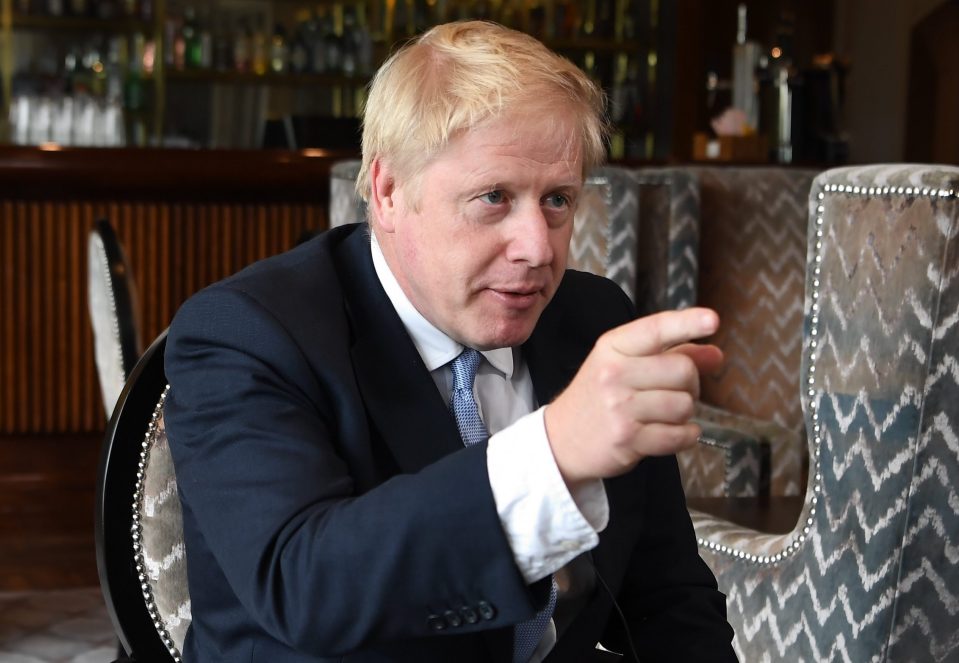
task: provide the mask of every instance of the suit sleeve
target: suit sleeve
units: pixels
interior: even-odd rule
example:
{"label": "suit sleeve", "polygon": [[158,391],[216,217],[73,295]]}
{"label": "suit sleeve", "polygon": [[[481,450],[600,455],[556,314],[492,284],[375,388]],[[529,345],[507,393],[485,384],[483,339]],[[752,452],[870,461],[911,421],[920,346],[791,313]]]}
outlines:
{"label": "suit sleeve", "polygon": [[[164,412],[176,468],[191,567],[218,570],[200,583],[225,581],[246,610],[270,635],[305,653],[328,657],[379,643],[435,635],[438,624],[428,616],[471,608],[483,616],[477,623],[458,625],[457,633],[501,627],[526,619],[535,609],[500,526],[487,476],[485,444],[455,452],[415,474],[399,475],[360,495],[336,440],[344,409],[354,407],[333,383],[350,379],[342,373],[316,375],[291,337],[268,311],[242,292],[222,287],[201,292],[182,307],[170,329],[165,362],[171,389]],[[331,366],[337,353],[348,353],[348,348],[331,349]],[[361,408],[355,422],[354,427],[366,424]]]}
{"label": "suit sleeve", "polygon": [[[736,662],[737,658],[731,646],[733,632],[726,618],[726,598],[717,588],[715,577],[699,554],[690,517],[686,507],[676,460],[674,456],[645,459],[634,472],[637,481],[631,482],[625,477],[617,488],[640,487],[642,507],[640,513],[641,526],[617,601],[623,610],[633,642],[642,661],[669,661]],[[609,624],[608,641],[626,652],[629,647],[622,622],[614,618]]]}

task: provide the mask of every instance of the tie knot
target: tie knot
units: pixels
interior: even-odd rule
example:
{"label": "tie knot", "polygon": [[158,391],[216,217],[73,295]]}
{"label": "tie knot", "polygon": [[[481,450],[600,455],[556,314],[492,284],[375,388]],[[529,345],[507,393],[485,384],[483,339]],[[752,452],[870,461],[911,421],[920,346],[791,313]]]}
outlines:
{"label": "tie knot", "polygon": [[460,390],[465,389],[472,390],[473,385],[476,373],[481,360],[482,356],[477,350],[470,348],[465,348],[461,354],[454,359],[451,365],[453,376],[453,390]]}

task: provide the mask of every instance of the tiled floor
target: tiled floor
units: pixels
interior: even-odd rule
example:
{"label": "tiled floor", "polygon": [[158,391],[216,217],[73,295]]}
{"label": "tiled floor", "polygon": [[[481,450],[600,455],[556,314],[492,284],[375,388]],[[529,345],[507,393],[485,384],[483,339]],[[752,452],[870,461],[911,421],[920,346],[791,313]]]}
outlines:
{"label": "tiled floor", "polygon": [[79,589],[36,592],[0,592],[0,663],[108,663],[116,658],[116,639],[98,587]]}

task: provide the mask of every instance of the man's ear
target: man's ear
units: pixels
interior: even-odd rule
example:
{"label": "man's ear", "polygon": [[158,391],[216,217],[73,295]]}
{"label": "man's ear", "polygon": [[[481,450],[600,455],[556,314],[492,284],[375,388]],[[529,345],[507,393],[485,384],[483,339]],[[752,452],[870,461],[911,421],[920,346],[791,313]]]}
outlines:
{"label": "man's ear", "polygon": [[396,184],[392,170],[389,165],[378,156],[372,160],[370,168],[371,192],[369,203],[372,209],[374,218],[385,232],[391,233],[394,229],[394,220],[397,206],[396,191]]}

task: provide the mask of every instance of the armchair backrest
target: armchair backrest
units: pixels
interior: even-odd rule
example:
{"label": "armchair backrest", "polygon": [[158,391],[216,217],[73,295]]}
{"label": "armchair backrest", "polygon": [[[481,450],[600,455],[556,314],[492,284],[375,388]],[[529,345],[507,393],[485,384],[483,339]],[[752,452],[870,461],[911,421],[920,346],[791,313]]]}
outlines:
{"label": "armchair backrest", "polygon": [[163,405],[167,391],[163,362],[166,338],[165,331],[145,353],[134,369],[120,397],[105,436],[97,482],[96,530],[97,562],[101,588],[115,630],[125,651],[135,660],[156,661],[177,661],[191,618],[191,610],[186,574],[186,559],[182,533],[182,513],[163,421]]}
{"label": "armchair backrest", "polygon": [[616,167],[601,167],[594,170],[586,179],[577,207],[569,252],[568,267],[607,277],[617,283],[635,303],[638,260],[637,226],[636,222],[638,210],[638,187],[625,169]]}
{"label": "armchair backrest", "polygon": [[804,508],[796,529],[782,536],[762,535],[699,513],[692,517],[703,552],[728,598],[738,651],[743,660],[945,661],[959,657],[957,588],[959,584],[959,446],[956,435],[959,407],[959,167],[896,165],[834,169],[818,175],[813,184],[809,202],[800,394],[811,462]]}
{"label": "armchair backrest", "polygon": [[365,201],[355,192],[355,184],[361,164],[359,159],[351,159],[338,162],[331,167],[330,176],[329,227],[331,228],[350,223],[362,222],[366,220],[367,207]]}
{"label": "armchair backrest", "polygon": [[799,379],[802,311],[806,249],[807,201],[811,185],[817,171],[776,167],[754,168],[698,168],[693,171],[700,185],[700,243],[697,303],[718,310],[723,323],[713,341],[725,351],[726,362],[720,375],[705,377],[702,382],[702,402],[736,413],[779,424],[790,430],[802,429],[802,414],[797,400],[792,397]]}
{"label": "armchair backrest", "polygon": [[98,219],[88,237],[87,284],[87,301],[94,339],[94,355],[104,408],[108,419],[121,391],[141,352],[140,330],[136,289],[131,267],[123,247],[109,221],[105,219]]}

